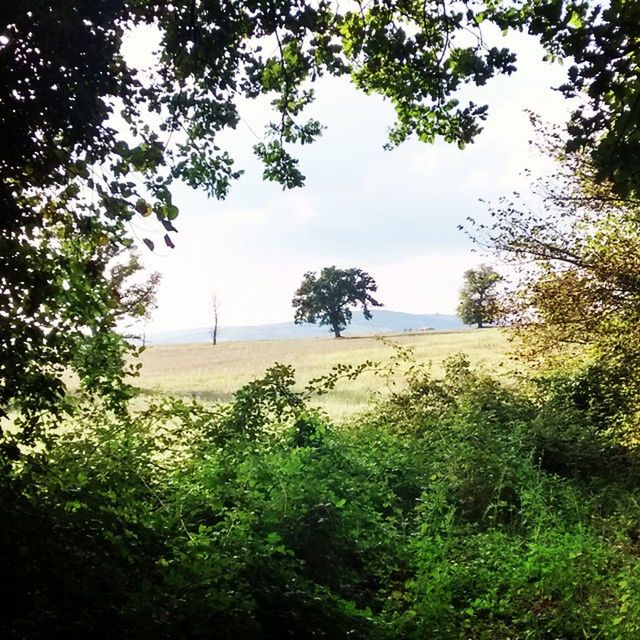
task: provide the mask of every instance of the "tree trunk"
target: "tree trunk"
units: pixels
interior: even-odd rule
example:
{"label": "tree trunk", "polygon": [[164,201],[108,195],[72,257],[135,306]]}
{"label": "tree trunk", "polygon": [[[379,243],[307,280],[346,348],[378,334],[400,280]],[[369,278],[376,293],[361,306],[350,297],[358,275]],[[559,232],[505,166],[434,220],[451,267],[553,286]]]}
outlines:
{"label": "tree trunk", "polygon": [[218,324],[218,309],[219,305],[218,301],[217,294],[213,293],[212,301],[214,316],[214,321],[213,328],[211,332],[212,342],[214,346],[217,344]]}
{"label": "tree trunk", "polygon": [[478,320],[477,323],[477,328],[482,329],[483,327],[483,322],[482,320]]}
{"label": "tree trunk", "polygon": [[340,338],[341,336],[341,331],[339,326],[337,325],[333,325],[332,328],[334,335],[335,338]]}

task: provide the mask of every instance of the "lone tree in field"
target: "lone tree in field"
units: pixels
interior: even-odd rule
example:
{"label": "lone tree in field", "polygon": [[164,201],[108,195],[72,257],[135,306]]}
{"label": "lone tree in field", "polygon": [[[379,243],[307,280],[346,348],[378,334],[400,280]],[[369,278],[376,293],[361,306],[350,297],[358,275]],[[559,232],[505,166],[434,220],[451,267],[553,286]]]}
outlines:
{"label": "lone tree in field", "polygon": [[211,331],[212,344],[215,346],[217,345],[217,340],[219,324],[219,312],[220,302],[217,293],[214,292],[212,296],[213,323]]}
{"label": "lone tree in field", "polygon": [[305,273],[301,284],[294,296],[292,303],[295,310],[295,324],[310,323],[330,326],[336,338],[341,337],[341,333],[352,320],[352,307],[361,306],[366,320],[373,318],[369,306],[382,306],[382,304],[373,298],[371,293],[377,291],[377,284],[369,274],[357,268],[341,269],[331,266],[322,269],[318,278],[315,272]]}
{"label": "lone tree in field", "polygon": [[460,293],[460,302],[457,309],[457,314],[465,324],[476,324],[480,328],[495,321],[498,311],[498,303],[496,286],[504,278],[489,265],[481,265],[476,269],[467,270],[464,275],[464,283]]}

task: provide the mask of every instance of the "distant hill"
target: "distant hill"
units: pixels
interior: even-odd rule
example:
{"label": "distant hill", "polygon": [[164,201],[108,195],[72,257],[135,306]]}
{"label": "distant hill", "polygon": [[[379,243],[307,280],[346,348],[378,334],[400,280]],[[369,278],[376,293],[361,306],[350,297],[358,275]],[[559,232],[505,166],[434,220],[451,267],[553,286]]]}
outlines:
{"label": "distant hill", "polygon": [[[367,335],[382,333],[398,333],[406,331],[458,329],[465,327],[457,316],[444,314],[415,314],[385,310],[375,310],[370,321],[365,320],[361,313],[354,312],[353,321],[344,332],[344,336]],[[250,326],[223,326],[219,328],[218,340],[221,342],[234,341],[271,340],[326,336],[330,335],[329,328],[306,324],[297,326],[293,321],[287,322]],[[207,343],[211,341],[210,327],[151,333],[147,335],[147,344],[170,344]]]}

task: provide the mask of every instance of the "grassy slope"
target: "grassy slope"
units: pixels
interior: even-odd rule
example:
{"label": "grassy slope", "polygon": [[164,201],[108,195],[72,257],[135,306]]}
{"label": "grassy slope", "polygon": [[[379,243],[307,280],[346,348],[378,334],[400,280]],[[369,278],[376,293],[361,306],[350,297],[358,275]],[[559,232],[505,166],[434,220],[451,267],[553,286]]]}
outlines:
{"label": "grassy slope", "polygon": [[[261,376],[267,368],[275,362],[294,365],[301,383],[328,373],[333,366],[339,363],[356,365],[367,360],[388,360],[393,350],[375,337],[354,337],[339,340],[324,338],[226,343],[216,345],[178,345],[150,347],[142,355],[143,368],[137,384],[147,391],[160,390],[187,397],[192,396],[211,402],[229,400],[235,390],[252,379]],[[484,329],[395,336],[390,339],[401,345],[413,347],[418,362],[432,362],[434,373],[439,375],[441,362],[452,354],[465,352],[473,363],[487,368],[496,373],[507,372],[514,367],[506,355],[509,347],[506,332],[496,329]],[[318,403],[334,417],[348,415],[363,408],[372,392],[385,390],[387,384],[385,380],[366,374],[354,381],[343,381],[334,392],[319,399]]]}

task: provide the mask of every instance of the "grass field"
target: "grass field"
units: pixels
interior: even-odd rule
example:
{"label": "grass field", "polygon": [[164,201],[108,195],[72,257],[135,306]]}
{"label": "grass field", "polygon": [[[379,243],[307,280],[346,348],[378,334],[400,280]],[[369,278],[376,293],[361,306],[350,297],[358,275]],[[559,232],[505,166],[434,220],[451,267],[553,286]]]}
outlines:
{"label": "grass field", "polygon": [[[339,339],[327,338],[222,343],[215,346],[205,344],[157,346],[147,348],[142,355],[142,371],[137,383],[145,392],[163,391],[184,397],[194,397],[207,402],[227,401],[231,399],[234,391],[251,380],[262,375],[269,366],[276,362],[294,365],[301,386],[311,379],[326,374],[338,363],[357,365],[367,360],[389,361],[394,350],[377,338],[368,336]],[[507,375],[515,367],[508,357],[509,344],[506,333],[498,329],[483,329],[408,335],[401,334],[388,338],[404,347],[412,347],[418,362],[431,362],[435,376],[441,374],[441,362],[452,354],[463,352],[468,355],[472,363],[497,373]],[[343,381],[329,394],[318,399],[318,404],[336,418],[351,414],[363,409],[373,392],[384,392],[389,383],[384,379],[367,372],[354,381]]]}

